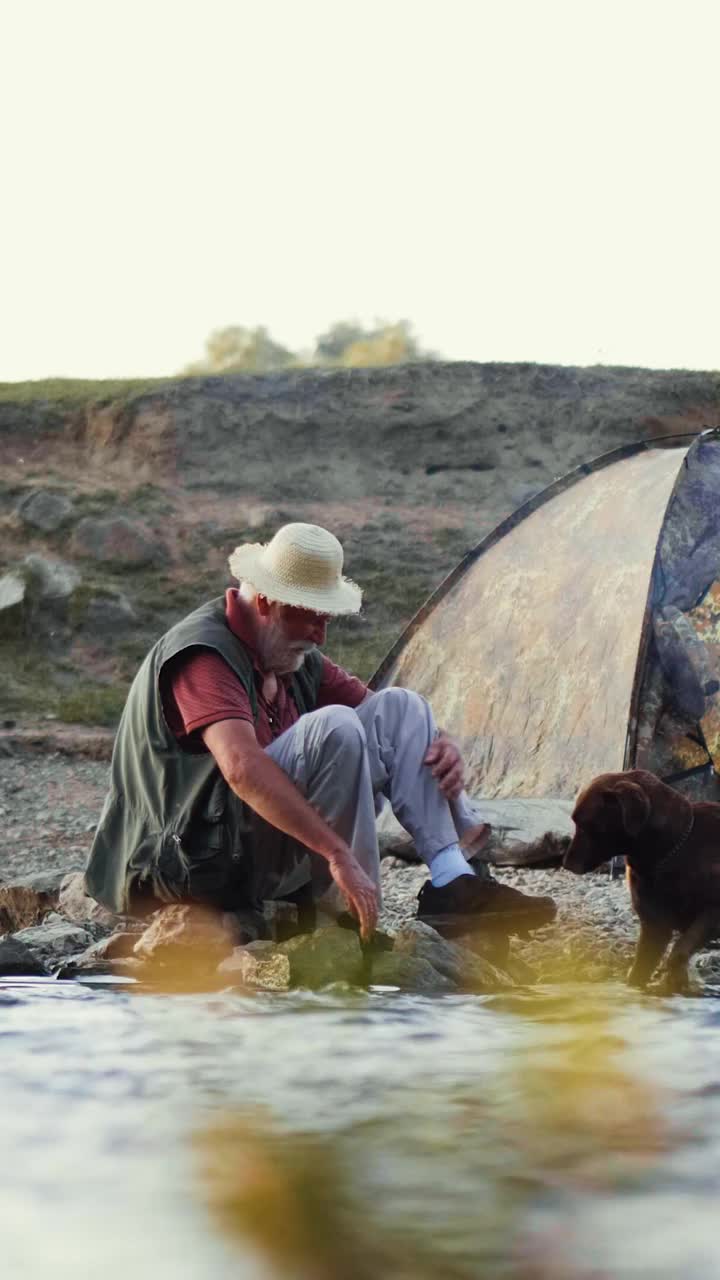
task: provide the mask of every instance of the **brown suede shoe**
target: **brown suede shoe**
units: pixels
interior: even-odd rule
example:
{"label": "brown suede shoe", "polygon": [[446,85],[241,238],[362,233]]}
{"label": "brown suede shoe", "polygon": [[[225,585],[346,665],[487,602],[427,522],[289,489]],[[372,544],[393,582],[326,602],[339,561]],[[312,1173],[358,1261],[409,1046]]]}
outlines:
{"label": "brown suede shoe", "polygon": [[551,922],[555,917],[557,909],[554,900],[548,896],[534,897],[490,878],[464,875],[458,877],[445,887],[437,888],[428,879],[418,894],[417,918],[435,929],[444,936],[450,937],[481,930],[496,931],[523,936]]}

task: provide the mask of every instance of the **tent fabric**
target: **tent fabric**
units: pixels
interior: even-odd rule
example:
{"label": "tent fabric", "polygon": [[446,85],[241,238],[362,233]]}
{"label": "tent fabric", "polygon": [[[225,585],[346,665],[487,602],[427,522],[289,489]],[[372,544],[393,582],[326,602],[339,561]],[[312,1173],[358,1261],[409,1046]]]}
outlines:
{"label": "tent fabric", "polygon": [[705,433],[688,449],[687,440],[664,447],[637,444],[601,458],[560,481],[502,525],[460,564],[415,618],[376,674],[374,687],[397,684],[416,689],[432,702],[438,722],[459,739],[466,760],[470,792],[489,797],[571,797],[596,774],[638,765],[662,772],[711,771],[712,758],[720,761],[720,548],[720,445],[716,433]]}
{"label": "tent fabric", "polygon": [[720,558],[720,432],[704,433],[695,441],[678,473],[658,541],[640,650],[637,684],[630,715],[627,752],[628,767],[647,768],[696,798],[720,799]]}

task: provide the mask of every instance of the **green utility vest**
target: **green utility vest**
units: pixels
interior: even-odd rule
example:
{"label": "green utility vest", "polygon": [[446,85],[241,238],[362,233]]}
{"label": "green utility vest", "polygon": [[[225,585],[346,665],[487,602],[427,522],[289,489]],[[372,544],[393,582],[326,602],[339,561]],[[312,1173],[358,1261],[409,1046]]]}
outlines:
{"label": "green utility vest", "polygon": [[[134,679],[119,725],[112,756],[110,785],[92,847],[85,879],[87,893],[118,914],[128,910],[129,888],[136,880],[151,885],[156,896],[169,902],[181,896],[193,848],[242,854],[242,835],[248,831],[248,810],[228,786],[210,752],[183,750],[165,722],[158,681],[164,664],[182,652],[196,646],[216,650],[231,667],[247,692],[255,720],[258,712],[252,660],[249,651],[227,626],[224,597],[208,602],[171,628],[152,648]],[[292,694],[301,715],[315,708],[322,674],[322,655],[313,650],[292,679]]]}

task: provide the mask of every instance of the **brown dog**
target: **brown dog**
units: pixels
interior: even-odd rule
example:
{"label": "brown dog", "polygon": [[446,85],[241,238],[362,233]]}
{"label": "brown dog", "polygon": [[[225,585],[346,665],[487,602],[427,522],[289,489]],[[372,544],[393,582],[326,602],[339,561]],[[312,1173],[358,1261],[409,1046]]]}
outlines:
{"label": "brown dog", "polygon": [[645,987],[675,931],[679,933],[668,958],[664,990],[677,991],[687,987],[689,958],[717,931],[720,921],[720,803],[693,803],[647,771],[632,770],[598,776],[579,796],[572,815],[576,831],[562,865],[577,874],[589,872],[619,853],[626,856],[631,898],[641,926],[634,963],[628,975],[628,983]]}

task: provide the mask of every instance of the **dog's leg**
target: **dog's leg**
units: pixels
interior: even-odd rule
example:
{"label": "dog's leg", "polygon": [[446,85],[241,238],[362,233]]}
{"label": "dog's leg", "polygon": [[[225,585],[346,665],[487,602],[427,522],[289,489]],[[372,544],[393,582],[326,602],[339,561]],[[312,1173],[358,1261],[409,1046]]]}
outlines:
{"label": "dog's leg", "polygon": [[641,920],[640,932],[633,964],[627,976],[628,985],[643,987],[647,985],[672,935],[671,925],[655,920]]}
{"label": "dog's leg", "polygon": [[663,991],[671,994],[686,991],[689,985],[688,966],[693,954],[703,946],[716,931],[720,920],[720,914],[716,908],[701,913],[676,941],[670,952],[662,985]]}

